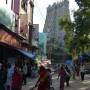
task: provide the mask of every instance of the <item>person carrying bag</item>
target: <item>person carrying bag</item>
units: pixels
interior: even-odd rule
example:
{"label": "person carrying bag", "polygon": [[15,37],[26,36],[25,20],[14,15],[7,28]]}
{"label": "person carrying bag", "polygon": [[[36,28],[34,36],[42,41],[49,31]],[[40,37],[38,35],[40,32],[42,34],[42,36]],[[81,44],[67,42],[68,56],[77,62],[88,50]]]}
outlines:
{"label": "person carrying bag", "polygon": [[47,90],[48,86],[48,74],[46,69],[42,66],[41,65],[39,72],[39,78],[35,86],[36,88],[37,86],[37,90]]}
{"label": "person carrying bag", "polygon": [[65,79],[67,88],[68,86],[69,88],[69,83],[71,75],[70,69],[66,66],[65,69],[66,76]]}

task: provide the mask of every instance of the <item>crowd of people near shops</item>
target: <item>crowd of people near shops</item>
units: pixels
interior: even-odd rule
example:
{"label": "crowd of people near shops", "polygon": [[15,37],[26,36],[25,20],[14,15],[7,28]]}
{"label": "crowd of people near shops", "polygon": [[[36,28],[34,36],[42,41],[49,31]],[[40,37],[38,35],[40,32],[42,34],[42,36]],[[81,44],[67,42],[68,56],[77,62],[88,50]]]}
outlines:
{"label": "crowd of people near shops", "polygon": [[[49,89],[51,82],[52,84],[51,79],[51,70],[48,68],[47,70],[45,67],[41,66],[38,71],[37,73],[39,73],[37,75],[35,74],[37,70],[36,70],[34,65],[31,69],[30,71],[30,67],[28,70],[28,66],[27,63],[24,63],[21,68],[18,64],[2,63],[0,61],[0,90],[22,90],[22,86],[27,84],[27,76],[29,76],[29,75],[34,78],[39,75],[39,78],[35,86],[36,88],[38,85],[38,90],[46,90],[47,86]],[[29,73],[29,71],[30,73],[32,69],[32,74]]]}
{"label": "crowd of people near shops", "polygon": [[[34,69],[36,68],[34,67],[28,69],[28,67],[27,63],[23,62],[25,63],[21,66],[23,67],[18,66],[18,64],[14,64],[6,63],[8,64],[2,63],[0,63],[0,90],[22,90],[22,86],[27,84],[27,76],[29,76],[30,75],[32,79],[32,77],[36,78],[34,77],[39,77],[37,83],[36,81],[35,87],[37,87],[37,90],[47,90],[48,87],[49,89],[52,84],[52,76],[50,68],[45,68],[44,66],[40,66],[38,70]],[[64,84],[66,81],[66,86],[68,87],[70,86],[69,82],[71,77],[73,77],[74,81],[75,79],[76,74],[78,77],[80,73],[81,74],[81,78],[82,82],[84,80],[85,70],[85,66],[83,64],[75,66],[74,64],[72,67],[71,67],[62,64],[59,68],[58,66],[58,78],[60,81],[60,90],[64,90]],[[32,74],[31,74],[28,72],[32,72]],[[59,78],[60,76],[60,80]],[[35,75],[37,76],[34,76]]]}
{"label": "crowd of people near shops", "polygon": [[[57,71],[58,73],[57,72],[58,76],[57,80],[60,80],[60,86],[59,90],[64,90],[65,82],[66,84],[66,86],[69,87],[70,85],[69,80],[70,82],[71,76],[75,81],[76,77],[77,75],[77,77],[81,75],[81,79],[83,82],[85,73],[85,68],[84,64],[78,65],[80,64],[70,66],[62,64],[63,65],[58,66],[58,69],[59,70],[55,71],[55,75]],[[46,69],[46,68],[42,66],[41,68],[40,66],[39,72],[39,76],[40,76],[35,86],[36,88],[37,86],[37,90],[54,90],[54,86],[53,89],[48,89],[46,88],[50,88],[52,84],[52,76],[50,68]]]}
{"label": "crowd of people near shops", "polygon": [[36,75],[37,74],[32,73],[34,72],[36,67],[34,66],[31,67],[30,65],[30,68],[28,64],[24,62],[22,66],[21,66],[16,63],[17,64],[11,64],[6,62],[2,63],[4,62],[0,62],[0,90],[22,90],[22,86],[27,84],[27,77],[32,77],[30,78],[34,77],[35,79]]}

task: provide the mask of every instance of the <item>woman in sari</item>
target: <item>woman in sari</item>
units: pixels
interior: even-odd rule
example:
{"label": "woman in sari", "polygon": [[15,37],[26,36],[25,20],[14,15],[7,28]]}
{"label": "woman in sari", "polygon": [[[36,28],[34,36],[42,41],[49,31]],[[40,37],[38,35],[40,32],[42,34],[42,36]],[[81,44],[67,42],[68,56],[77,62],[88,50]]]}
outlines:
{"label": "woman in sari", "polygon": [[46,69],[42,66],[41,65],[39,72],[39,78],[36,84],[37,87],[38,85],[38,90],[46,90],[48,87],[48,73]]}
{"label": "woman in sari", "polygon": [[59,72],[58,77],[60,77],[60,90],[64,90],[64,85],[66,73],[63,65],[62,65]]}

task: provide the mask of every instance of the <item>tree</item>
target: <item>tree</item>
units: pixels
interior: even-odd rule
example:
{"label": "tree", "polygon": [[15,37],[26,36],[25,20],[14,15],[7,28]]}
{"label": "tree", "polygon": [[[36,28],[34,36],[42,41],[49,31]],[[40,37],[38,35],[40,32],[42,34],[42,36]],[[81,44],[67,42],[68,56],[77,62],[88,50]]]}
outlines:
{"label": "tree", "polygon": [[4,9],[0,9],[0,23],[1,23],[7,26],[7,27],[11,27],[12,23],[11,25],[11,20],[9,15]]}
{"label": "tree", "polygon": [[85,52],[85,48],[89,48],[90,40],[89,36],[90,34],[90,1],[88,0],[76,0],[76,1],[79,6],[79,8],[74,14],[75,23],[74,21],[75,27],[75,38],[77,42],[76,46],[77,44],[77,50],[80,49],[82,49],[79,51],[84,52]]}
{"label": "tree", "polygon": [[90,7],[90,0],[75,0],[79,7],[81,8],[84,7],[82,8],[89,7]]}
{"label": "tree", "polygon": [[73,39],[74,35],[74,23],[72,23],[69,16],[68,15],[64,15],[64,16],[60,18],[59,23],[60,27],[66,32],[64,40],[65,40],[65,46],[67,49],[69,53],[71,50],[71,43]]}
{"label": "tree", "polygon": [[[89,44],[90,46],[90,36],[89,38],[90,34],[90,0],[76,0],[77,4],[79,5],[79,9],[75,12],[74,13],[74,21],[73,23],[68,19],[64,16],[60,21],[59,23],[64,29],[66,33],[65,40],[66,38],[65,42],[68,46],[69,50],[71,50],[75,49],[77,53],[81,53],[80,52],[84,53],[86,50],[86,49],[90,48]],[[68,44],[66,43],[67,41],[68,43]],[[71,36],[71,40],[70,38]]]}

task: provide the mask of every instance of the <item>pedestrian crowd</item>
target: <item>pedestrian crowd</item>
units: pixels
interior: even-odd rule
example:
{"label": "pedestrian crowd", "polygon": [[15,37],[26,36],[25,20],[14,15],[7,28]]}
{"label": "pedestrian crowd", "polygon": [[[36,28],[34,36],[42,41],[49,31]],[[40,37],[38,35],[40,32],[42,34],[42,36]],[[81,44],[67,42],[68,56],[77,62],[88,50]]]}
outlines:
{"label": "pedestrian crowd", "polygon": [[64,85],[66,81],[66,86],[69,87],[70,86],[69,82],[71,77],[73,77],[74,81],[76,78],[76,76],[80,76],[81,77],[81,81],[85,80],[84,79],[85,73],[85,68],[84,64],[80,64],[82,65],[78,65],[76,66],[74,65],[71,67],[66,66],[68,65],[64,66],[66,65],[61,65],[60,69],[58,71],[58,79],[60,76],[60,89],[58,90],[64,90]]}
{"label": "pedestrian crowd", "polygon": [[[10,64],[8,63],[7,65],[2,63],[0,63],[0,90],[22,90],[22,86],[27,84],[27,80],[28,68],[26,63],[24,63],[22,67],[20,67],[16,64]],[[78,66],[73,65],[72,67],[68,67],[67,65],[62,65],[59,67],[58,68],[58,78],[60,81],[60,89],[58,90],[64,90],[64,85],[66,82],[66,86],[69,87],[70,85],[69,80],[70,82],[71,75],[75,81],[75,76],[77,75],[78,77],[80,73],[81,77],[82,82],[84,79],[85,71],[85,67],[82,63],[82,65],[78,65]],[[50,90],[52,83],[52,76],[50,68],[45,68],[44,66],[40,66],[38,72],[39,76],[38,80],[35,85],[35,89],[37,86],[37,90]],[[52,89],[54,90],[54,88]]]}
{"label": "pedestrian crowd", "polygon": [[27,77],[28,68],[27,70],[27,64],[25,64],[21,67],[16,64],[11,64],[7,63],[9,64],[1,63],[0,64],[0,90],[22,90],[22,85],[26,85],[27,79],[26,80]]}
{"label": "pedestrian crowd", "polygon": [[[76,65],[72,65],[70,68],[68,65],[63,65],[63,63],[60,67],[59,65],[57,71],[58,69],[58,76],[57,81],[60,77],[60,86],[59,90],[64,90],[64,86],[66,82],[66,86],[69,87],[70,85],[69,80],[70,82],[70,80],[72,76],[75,81],[76,77],[75,78],[76,74],[78,77],[80,73],[81,77],[81,79],[83,82],[85,73],[85,68],[83,64],[75,66]],[[46,67],[41,66],[39,70],[39,78],[35,86],[36,87],[38,87],[37,90],[54,90],[54,88],[52,89],[50,89],[52,84],[52,77],[50,68],[48,69],[44,68]],[[56,74],[56,71],[55,72]]]}

